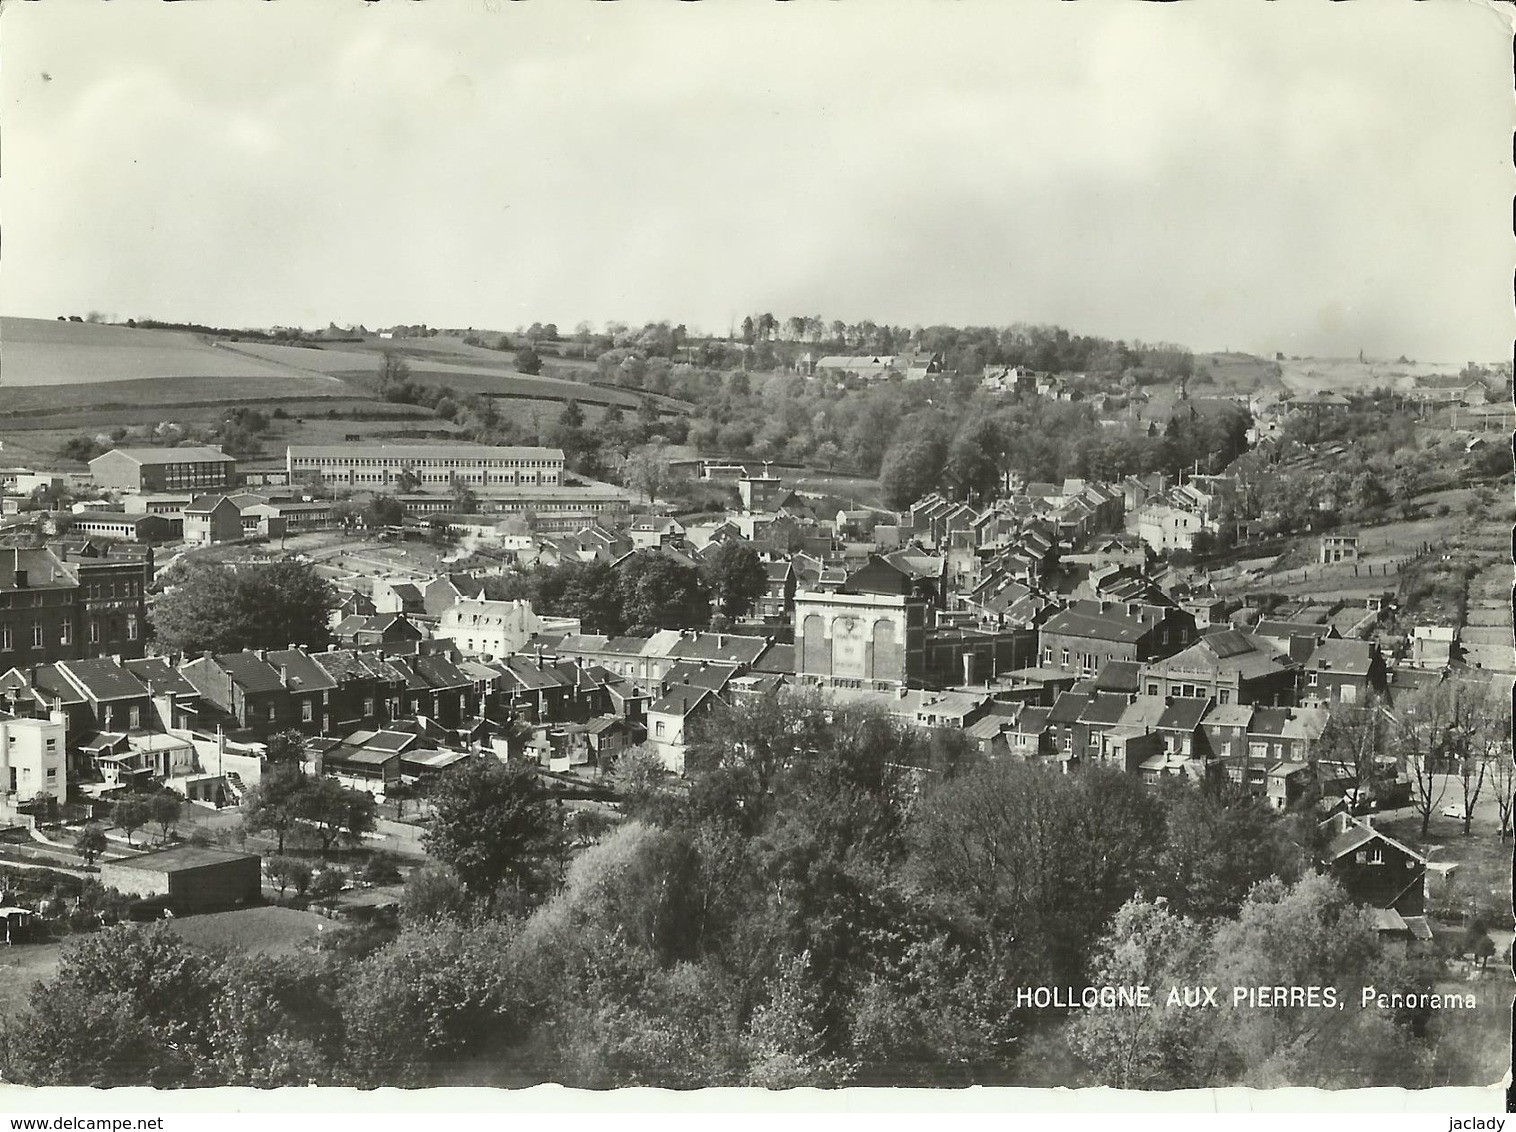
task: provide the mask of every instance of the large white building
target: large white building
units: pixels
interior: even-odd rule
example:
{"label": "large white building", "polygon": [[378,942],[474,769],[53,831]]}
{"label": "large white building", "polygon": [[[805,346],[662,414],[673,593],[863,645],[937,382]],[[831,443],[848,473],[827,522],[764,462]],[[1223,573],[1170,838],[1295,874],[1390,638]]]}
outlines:
{"label": "large white building", "polygon": [[502,447],[466,444],[351,444],[287,447],[287,469],[290,480],[318,478],[323,482],[354,487],[398,487],[403,472],[412,472],[422,487],[445,489],[456,480],[472,488],[560,485],[565,458],[561,449],[542,447]]}
{"label": "large white building", "polygon": [[12,718],[0,714],[0,789],[11,803],[28,802],[43,794],[59,801],[66,801],[66,727],[61,715],[58,719]]}
{"label": "large white building", "polygon": [[582,626],[577,618],[554,618],[538,616],[528,601],[498,601],[465,598],[444,611],[434,635],[438,639],[449,639],[463,652],[497,658],[513,655],[535,634],[579,634]]}

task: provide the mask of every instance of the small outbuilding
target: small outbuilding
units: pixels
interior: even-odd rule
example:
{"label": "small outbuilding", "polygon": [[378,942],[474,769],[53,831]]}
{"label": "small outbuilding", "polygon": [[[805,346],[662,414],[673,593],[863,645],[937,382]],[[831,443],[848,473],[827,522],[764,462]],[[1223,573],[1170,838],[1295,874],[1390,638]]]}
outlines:
{"label": "small outbuilding", "polygon": [[257,854],[239,853],[210,847],[180,846],[100,864],[100,881],[103,886],[137,897],[165,897],[176,912],[205,911],[256,903],[261,897],[261,858]]}

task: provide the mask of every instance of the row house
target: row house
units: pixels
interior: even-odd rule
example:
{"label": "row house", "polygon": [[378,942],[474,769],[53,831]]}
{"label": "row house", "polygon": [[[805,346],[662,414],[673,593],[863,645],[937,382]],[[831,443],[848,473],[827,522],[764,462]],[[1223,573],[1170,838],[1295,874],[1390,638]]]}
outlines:
{"label": "row house", "polygon": [[953,532],[970,530],[978,515],[974,509],[964,504],[948,500],[937,493],[933,493],[912,504],[909,511],[909,529],[913,538],[927,546],[938,547],[947,545]]}
{"label": "row house", "polygon": [[297,694],[291,687],[287,667],[283,672],[276,662],[270,662],[268,650],[245,650],[236,653],[209,654],[183,664],[180,670],[204,701],[226,715],[237,729],[269,732],[297,728],[315,733],[326,729],[328,708],[319,689]]}
{"label": "row house", "polygon": [[1387,685],[1387,668],[1377,644],[1367,641],[1327,639],[1316,645],[1304,661],[1304,688],[1300,697],[1300,703],[1310,706],[1328,706],[1339,703],[1348,704],[1361,702],[1373,693],[1383,692]]}
{"label": "row house", "polygon": [[344,617],[332,630],[332,637],[337,643],[350,648],[371,648],[411,644],[427,639],[424,630],[404,614],[381,613],[372,615],[354,614]]}
{"label": "row house", "polygon": [[1192,615],[1171,606],[1158,606],[1135,602],[1127,603],[1077,601],[1046,619],[1039,628],[1041,666],[1055,667],[1092,677],[1111,661],[1147,661],[1177,653],[1197,637]]}
{"label": "row house", "polygon": [[152,569],[151,551],[137,556],[114,550],[101,557],[80,556],[71,562],[49,547],[0,549],[0,669],[105,655],[141,656],[145,650],[146,592]]}
{"label": "row house", "polygon": [[798,580],[793,564],[787,559],[765,562],[765,590],[754,605],[753,616],[767,626],[779,626],[788,627],[792,619]]}
{"label": "row house", "polygon": [[1145,695],[1203,697],[1221,704],[1289,705],[1295,703],[1299,667],[1256,635],[1238,630],[1226,630],[1204,636],[1186,649],[1160,659],[1151,660],[1143,666],[1141,678]]}

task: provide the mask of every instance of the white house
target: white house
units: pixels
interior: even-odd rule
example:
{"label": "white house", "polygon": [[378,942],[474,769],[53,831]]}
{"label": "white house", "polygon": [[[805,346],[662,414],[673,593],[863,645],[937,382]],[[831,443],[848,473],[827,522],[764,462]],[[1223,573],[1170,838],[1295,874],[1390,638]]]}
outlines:
{"label": "white house", "polygon": [[61,802],[66,798],[66,725],[61,715],[56,719],[14,719],[0,716],[0,787],[13,803],[28,802],[43,793]]}
{"label": "white house", "polygon": [[450,639],[461,650],[470,654],[503,657],[514,655],[533,634],[579,633],[582,627],[578,618],[539,618],[528,601],[500,601],[466,598],[455,603],[443,612],[435,637],[439,639]]}
{"label": "white house", "polygon": [[1138,536],[1155,552],[1178,550],[1192,550],[1196,533],[1212,528],[1202,515],[1180,508],[1161,503],[1151,503],[1138,512]]}

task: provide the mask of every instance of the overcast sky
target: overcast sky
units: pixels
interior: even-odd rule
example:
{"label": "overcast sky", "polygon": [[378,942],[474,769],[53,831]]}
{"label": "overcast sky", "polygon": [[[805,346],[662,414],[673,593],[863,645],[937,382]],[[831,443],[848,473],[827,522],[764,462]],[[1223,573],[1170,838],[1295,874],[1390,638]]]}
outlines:
{"label": "overcast sky", "polygon": [[532,321],[670,320],[721,333],[748,311],[905,324],[1055,322],[1081,332],[1219,348],[1460,360],[1508,357],[1512,335],[1511,43],[1506,17],[1476,3],[1078,3],[671,3],[285,3],[53,0],[4,8],[1,303],[6,314],[48,316],[90,311],[234,325],[420,322],[505,329]]}

